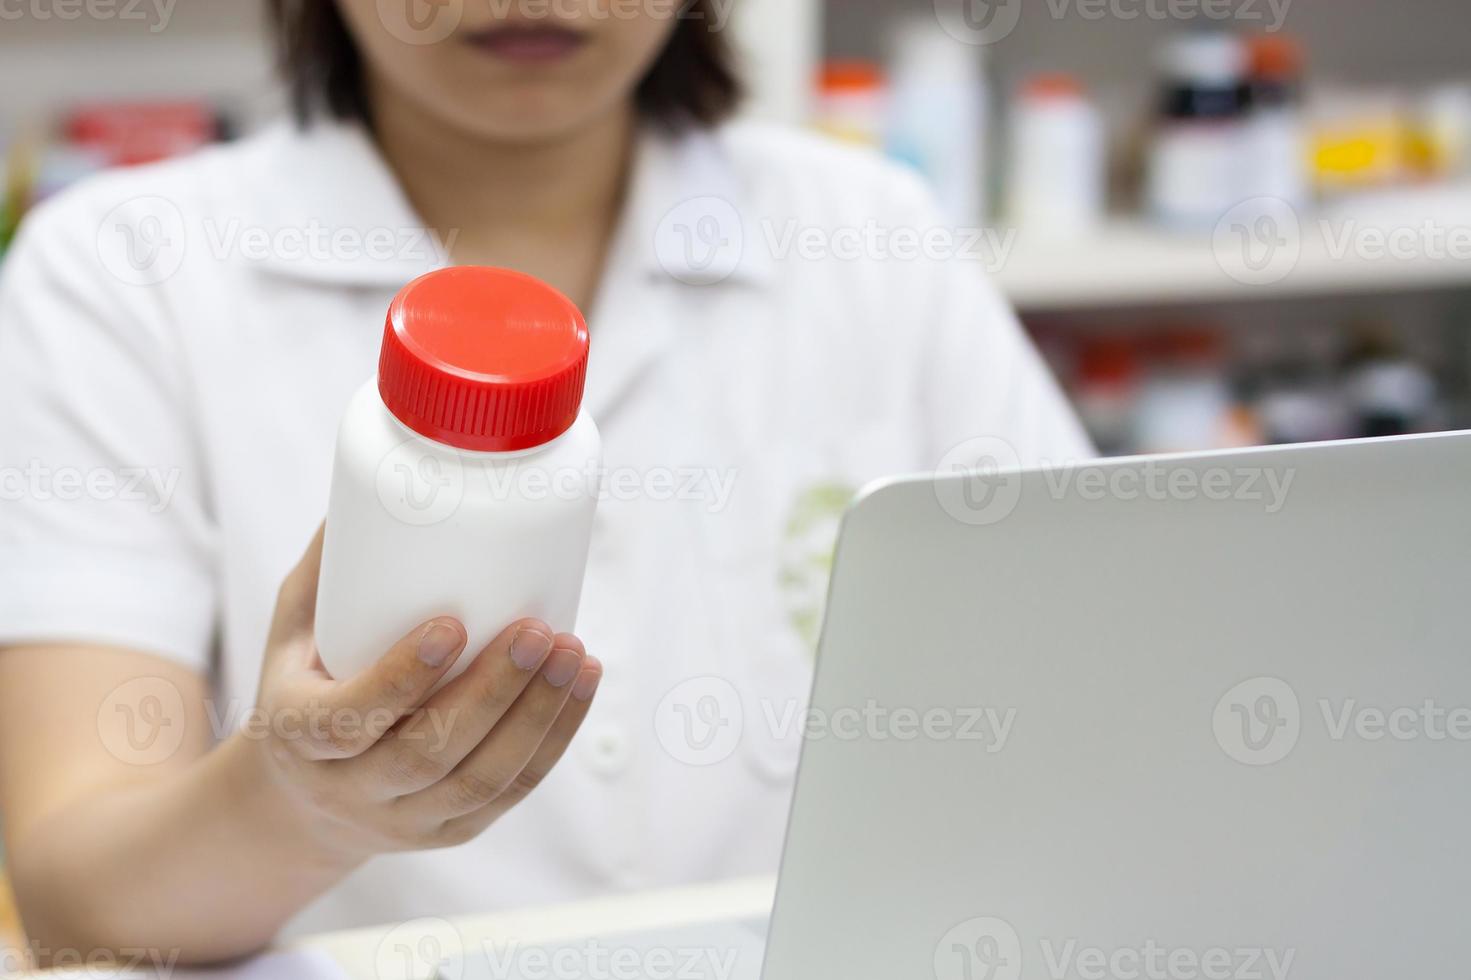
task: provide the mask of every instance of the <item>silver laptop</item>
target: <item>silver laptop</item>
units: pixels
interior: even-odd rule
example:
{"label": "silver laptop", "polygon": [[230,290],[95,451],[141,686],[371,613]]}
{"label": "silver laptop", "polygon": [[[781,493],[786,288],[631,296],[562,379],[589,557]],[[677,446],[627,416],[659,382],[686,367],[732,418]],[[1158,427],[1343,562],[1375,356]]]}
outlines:
{"label": "silver laptop", "polygon": [[[811,709],[820,737],[806,741],[762,974],[763,980],[1341,980],[1467,976],[1471,953],[1471,433],[1000,471],[993,468],[886,482],[868,489],[848,512],[840,535]],[[738,975],[755,977],[761,932],[745,929]]]}
{"label": "silver laptop", "polygon": [[[849,512],[840,540],[814,694],[815,713],[871,708],[863,739],[808,741],[804,751],[767,955],[765,980],[1201,978],[1299,980],[1464,976],[1471,962],[1471,459],[1471,433],[1107,463],[1078,468],[895,481],[870,490]],[[914,738],[913,713],[931,723]]]}

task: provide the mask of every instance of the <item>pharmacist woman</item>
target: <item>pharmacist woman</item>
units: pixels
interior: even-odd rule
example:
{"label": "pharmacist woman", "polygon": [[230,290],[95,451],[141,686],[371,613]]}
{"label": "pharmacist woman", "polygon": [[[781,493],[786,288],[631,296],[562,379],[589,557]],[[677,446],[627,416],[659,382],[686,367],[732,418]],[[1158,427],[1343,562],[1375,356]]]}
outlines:
{"label": "pharmacist woman", "polygon": [[[1020,462],[1073,459],[1090,451],[1073,415],[1010,311],[967,256],[944,256],[945,227],[916,179],[870,155],[791,132],[727,123],[738,93],[715,3],[644,5],[568,0],[540,19],[512,4],[438,4],[420,21],[379,0],[273,0],[271,12],[301,119],[179,161],[98,176],[45,203],[29,217],[3,267],[0,308],[0,790],[9,869],[31,942],[44,949],[159,948],[199,963],[250,952],[280,935],[526,905],[775,870],[833,529],[844,502],[865,480],[952,462],[968,445],[1006,446]],[[480,652],[452,620],[424,624],[358,678],[330,680],[313,660],[313,594],[335,427],[352,392],[373,374],[387,302],[412,277],[448,263],[510,266],[552,282],[587,310],[593,341],[586,404],[604,434],[607,473],[578,625],[523,623]],[[456,724],[412,742],[370,719],[412,713],[450,660],[480,656],[446,691]],[[310,704],[363,715],[357,730],[281,724]]]}

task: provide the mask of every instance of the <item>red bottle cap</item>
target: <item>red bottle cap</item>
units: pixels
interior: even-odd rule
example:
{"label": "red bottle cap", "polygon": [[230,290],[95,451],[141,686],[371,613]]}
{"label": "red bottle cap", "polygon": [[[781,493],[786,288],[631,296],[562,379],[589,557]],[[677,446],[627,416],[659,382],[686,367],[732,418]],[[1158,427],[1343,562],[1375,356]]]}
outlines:
{"label": "red bottle cap", "polygon": [[1287,82],[1297,79],[1303,73],[1305,58],[1301,45],[1291,37],[1273,34],[1253,37],[1249,43],[1249,52],[1252,74],[1261,80]]}
{"label": "red bottle cap", "polygon": [[472,451],[505,452],[529,449],[549,442],[569,429],[580,412],[589,351],[588,329],[578,308],[557,290],[530,276],[506,269],[467,266],[444,269],[424,275],[405,286],[390,304],[378,372],[379,393],[387,409],[408,428],[437,442]]}
{"label": "red bottle cap", "polygon": [[819,87],[824,92],[871,92],[883,88],[884,80],[881,68],[872,62],[854,59],[839,59],[829,61],[823,64],[819,73]]}
{"label": "red bottle cap", "polygon": [[1076,101],[1086,98],[1087,90],[1076,76],[1060,72],[1038,74],[1027,81],[1022,90],[1022,95],[1024,99],[1045,101],[1058,100]]}

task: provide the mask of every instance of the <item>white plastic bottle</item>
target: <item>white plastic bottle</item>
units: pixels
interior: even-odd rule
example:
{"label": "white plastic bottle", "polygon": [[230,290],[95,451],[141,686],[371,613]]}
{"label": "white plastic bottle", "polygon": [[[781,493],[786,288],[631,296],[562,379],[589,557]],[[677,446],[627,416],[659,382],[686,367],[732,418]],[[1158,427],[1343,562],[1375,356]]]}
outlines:
{"label": "white plastic bottle", "polygon": [[1290,38],[1279,34],[1253,36],[1248,45],[1250,64],[1250,101],[1244,159],[1245,197],[1279,200],[1301,213],[1309,206],[1309,157],[1306,125],[1302,104],[1303,55],[1300,46]]}
{"label": "white plastic bottle", "polygon": [[428,274],[405,286],[389,309],[378,376],[353,397],[339,430],[317,602],[316,637],[323,664],[335,678],[351,676],[377,660],[414,627],[438,616],[454,616],[467,627],[470,654],[462,656],[445,680],[458,674],[489,641],[516,619],[535,616],[561,632],[574,628],[598,493],[602,448],[595,424],[580,410],[588,356],[588,331],[576,305],[549,286],[515,271],[458,266]]}
{"label": "white plastic bottle", "polygon": [[905,19],[897,30],[891,75],[888,144],[890,155],[914,167],[927,178],[949,221],[968,227],[977,227],[987,219],[989,92],[982,49],[959,41],[938,27],[932,15]]}
{"label": "white plastic bottle", "polygon": [[1054,74],[1036,77],[1024,87],[1013,108],[1007,184],[1007,216],[1023,233],[1052,241],[1081,238],[1096,232],[1103,222],[1106,207],[1107,153],[1104,122],[1080,83],[1069,75]]}

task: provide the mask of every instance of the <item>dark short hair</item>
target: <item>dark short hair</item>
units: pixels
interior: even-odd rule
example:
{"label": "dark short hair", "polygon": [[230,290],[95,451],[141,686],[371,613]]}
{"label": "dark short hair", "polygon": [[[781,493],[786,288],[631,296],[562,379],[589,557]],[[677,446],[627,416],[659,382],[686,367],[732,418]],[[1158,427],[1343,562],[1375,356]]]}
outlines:
{"label": "dark short hair", "polygon": [[[372,123],[363,78],[361,55],[334,0],[268,0],[269,19],[297,118],[304,123],[323,111],[334,118]],[[714,126],[733,112],[742,97],[742,87],[734,66],[735,56],[723,30],[716,30],[711,0],[690,0],[682,5],[674,35],[636,88],[636,102],[642,115],[676,129],[690,125]]]}

